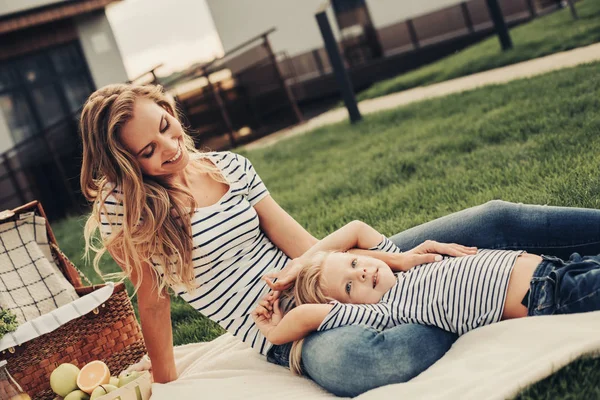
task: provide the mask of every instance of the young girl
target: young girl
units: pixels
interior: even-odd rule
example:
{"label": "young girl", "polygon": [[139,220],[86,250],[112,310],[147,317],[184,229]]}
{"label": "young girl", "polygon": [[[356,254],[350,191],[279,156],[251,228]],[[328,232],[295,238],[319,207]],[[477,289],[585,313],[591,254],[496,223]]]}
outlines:
{"label": "young girl", "polygon": [[[301,375],[300,360],[302,339],[313,331],[322,331],[349,325],[364,325],[380,330],[407,323],[430,325],[461,335],[473,329],[506,319],[537,315],[562,314],[600,310],[600,256],[582,258],[576,252],[567,263],[555,257],[540,256],[512,250],[482,250],[468,249],[473,253],[460,257],[439,257],[438,261],[403,270],[396,262],[400,250],[374,229],[362,222],[354,221],[323,239],[302,256],[303,268],[297,277],[293,291],[298,306],[283,316],[277,300],[279,292],[274,292],[260,302],[252,314],[257,326],[271,343],[280,344],[295,341],[290,357],[290,366],[293,372]],[[374,250],[395,251],[384,261],[371,257],[343,252],[354,247]]]}

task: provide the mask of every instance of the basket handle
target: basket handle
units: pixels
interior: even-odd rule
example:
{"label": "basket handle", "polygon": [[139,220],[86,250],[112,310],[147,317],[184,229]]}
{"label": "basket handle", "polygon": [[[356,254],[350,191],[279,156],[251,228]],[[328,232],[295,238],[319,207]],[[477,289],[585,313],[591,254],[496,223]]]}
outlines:
{"label": "basket handle", "polygon": [[60,250],[45,213],[39,201],[35,200],[11,210],[0,213],[0,223],[5,222],[18,220],[20,214],[30,212],[34,212],[46,220],[46,228],[48,240],[55,255],[59,261],[59,268],[65,277],[75,288],[83,286],[81,280],[78,270],[68,258]]}

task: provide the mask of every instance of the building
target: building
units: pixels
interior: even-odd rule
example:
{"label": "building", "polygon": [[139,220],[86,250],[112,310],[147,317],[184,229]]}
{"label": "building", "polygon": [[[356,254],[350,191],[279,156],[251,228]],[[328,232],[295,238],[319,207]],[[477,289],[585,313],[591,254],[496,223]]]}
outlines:
{"label": "building", "polygon": [[112,82],[124,82],[128,80],[118,47],[105,14],[105,7],[114,0],[9,0],[0,2],[0,154],[19,143],[72,114],[80,107],[87,96],[96,88]]}
{"label": "building", "polygon": [[105,13],[105,7],[116,0],[2,0],[0,4],[0,210],[12,208],[35,199],[40,200],[50,218],[60,218],[70,210],[75,211],[84,203],[79,195],[78,175],[81,163],[81,152],[77,126],[78,114],[85,100],[97,88],[113,82],[126,82],[128,79],[118,47]]}

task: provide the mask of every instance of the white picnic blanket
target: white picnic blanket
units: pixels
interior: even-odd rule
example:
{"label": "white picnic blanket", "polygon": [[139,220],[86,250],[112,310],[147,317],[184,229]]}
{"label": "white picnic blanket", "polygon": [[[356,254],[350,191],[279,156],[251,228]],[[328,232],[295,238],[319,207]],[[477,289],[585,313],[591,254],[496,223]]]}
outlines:
{"label": "white picnic blanket", "polygon": [[[407,383],[389,385],[369,391],[356,398],[361,400],[390,399],[504,399],[513,397],[523,388],[549,375],[583,354],[600,355],[600,311],[591,313],[527,318],[505,321],[474,330],[459,338],[445,356],[427,370]],[[163,400],[200,398],[262,400],[273,398],[313,400],[337,398],[306,378],[293,376],[287,369],[266,362],[264,358],[228,333],[210,342],[174,347],[179,379],[167,384],[153,383],[151,400]]]}

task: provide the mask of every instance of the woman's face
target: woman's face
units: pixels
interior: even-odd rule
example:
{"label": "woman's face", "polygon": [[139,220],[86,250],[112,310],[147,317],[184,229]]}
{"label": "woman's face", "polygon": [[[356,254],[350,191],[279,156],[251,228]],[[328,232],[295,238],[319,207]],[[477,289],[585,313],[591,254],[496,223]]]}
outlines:
{"label": "woman's face", "polygon": [[371,257],[359,256],[348,253],[332,253],[325,258],[321,273],[323,289],[326,295],[342,303],[357,304],[374,304],[379,302],[385,293],[391,289],[396,282],[396,277],[385,262]]}
{"label": "woman's face", "polygon": [[121,129],[120,140],[124,147],[136,158],[143,173],[150,176],[167,176],[176,175],[184,170],[189,161],[189,155],[186,150],[183,141],[184,133],[180,123],[170,114],[152,100],[145,98],[137,98],[134,103],[133,116]]}

